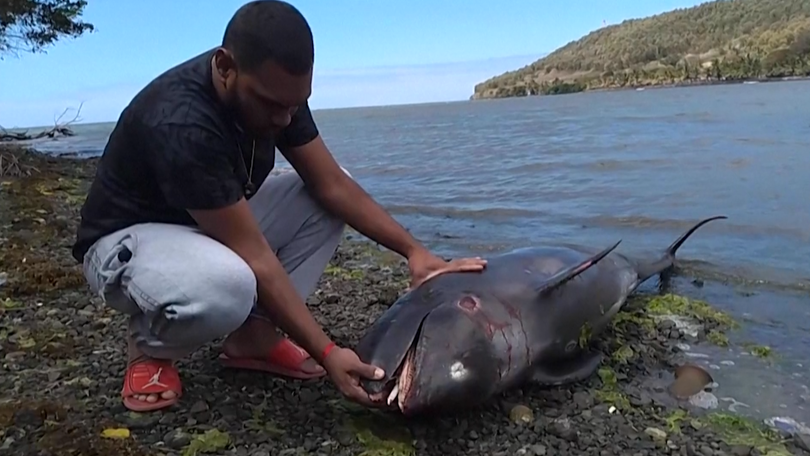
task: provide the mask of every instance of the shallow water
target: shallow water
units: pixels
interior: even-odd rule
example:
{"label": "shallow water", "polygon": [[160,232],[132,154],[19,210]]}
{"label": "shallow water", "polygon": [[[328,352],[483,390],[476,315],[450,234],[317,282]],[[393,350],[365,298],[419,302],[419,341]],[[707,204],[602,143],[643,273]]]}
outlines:
{"label": "shallow water", "polygon": [[[677,281],[681,293],[704,298],[747,322],[731,339],[770,345],[779,356],[769,364],[737,353],[712,350],[708,362],[720,368],[712,373],[719,384],[717,397],[731,397],[750,406],[737,410],[760,417],[787,415],[810,424],[807,372],[810,365],[810,236],[810,120],[810,81],[575,94],[565,96],[326,111],[314,113],[326,141],[341,164],[418,237],[445,255],[477,254],[546,242],[574,242],[606,246],[622,238],[621,252],[650,255],[666,246],[698,219],[722,213],[730,218],[703,226],[678,252],[689,273],[706,281],[699,289],[686,280]],[[76,127],[77,137],[36,143],[40,150],[98,155],[112,127],[111,123]],[[287,165],[279,154],[279,166]]]}

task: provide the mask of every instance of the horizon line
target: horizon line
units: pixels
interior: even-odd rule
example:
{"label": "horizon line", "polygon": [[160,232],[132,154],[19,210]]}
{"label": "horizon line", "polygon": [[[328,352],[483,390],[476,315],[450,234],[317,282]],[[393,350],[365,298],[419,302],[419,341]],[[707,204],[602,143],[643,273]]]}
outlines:
{"label": "horizon line", "polygon": [[[548,55],[548,51],[543,53],[517,54],[488,57],[477,59],[459,60],[443,62],[419,63],[407,63],[392,65],[379,65],[360,67],[328,68],[320,71],[323,77],[337,76],[341,73],[358,74],[365,72],[372,72],[399,69],[406,69],[464,65],[474,63],[480,63],[492,61],[524,58],[541,59]],[[427,101],[399,102],[380,104],[370,104],[337,106],[318,108],[311,108],[313,114],[317,112],[331,112],[343,110],[348,110],[410,106],[428,105],[469,102],[472,94],[468,96],[444,100]],[[56,124],[44,124],[24,126],[6,127],[5,131],[26,131],[36,129],[45,129],[52,128]],[[114,119],[103,121],[87,121],[79,120],[69,124],[82,126],[114,123],[118,121],[120,114]],[[65,108],[66,112],[76,111],[85,102],[79,102],[77,106]]]}

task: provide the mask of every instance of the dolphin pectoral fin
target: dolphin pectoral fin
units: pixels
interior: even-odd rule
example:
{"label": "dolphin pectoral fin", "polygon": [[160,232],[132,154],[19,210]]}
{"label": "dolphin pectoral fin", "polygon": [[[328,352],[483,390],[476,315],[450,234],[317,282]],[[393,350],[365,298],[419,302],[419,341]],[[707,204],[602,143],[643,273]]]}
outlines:
{"label": "dolphin pectoral fin", "polygon": [[619,239],[615,244],[592,256],[578,264],[569,267],[562,270],[543,282],[534,289],[539,293],[544,293],[554,289],[562,285],[580,274],[596,264],[613,251],[621,242]]}
{"label": "dolphin pectoral fin", "polygon": [[579,355],[571,359],[547,364],[541,364],[535,368],[530,377],[531,381],[543,386],[556,386],[583,381],[595,373],[598,369],[604,357],[603,353],[596,351],[584,351]]}

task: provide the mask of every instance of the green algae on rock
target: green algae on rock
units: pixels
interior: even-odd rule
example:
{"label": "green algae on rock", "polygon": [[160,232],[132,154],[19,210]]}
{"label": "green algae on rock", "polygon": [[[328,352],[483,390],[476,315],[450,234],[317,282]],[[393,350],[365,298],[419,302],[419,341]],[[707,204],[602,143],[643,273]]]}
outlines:
{"label": "green algae on rock", "polygon": [[753,356],[764,359],[771,358],[775,356],[771,347],[764,345],[760,345],[752,343],[742,343],[743,347],[747,349]]}
{"label": "green algae on rock", "polygon": [[193,435],[189,444],[182,451],[182,456],[198,456],[204,454],[219,454],[231,444],[231,440],[228,433],[215,429],[209,429],[203,433]]}
{"label": "green algae on rock", "polygon": [[775,430],[769,429],[764,425],[739,415],[719,412],[713,412],[697,419],[698,423],[708,426],[715,432],[729,445],[743,445],[753,447],[766,456],[789,456],[793,454],[784,446],[784,441]]}
{"label": "green algae on rock", "polygon": [[649,300],[646,307],[648,312],[652,315],[659,316],[666,316],[673,315],[691,318],[702,323],[712,323],[717,326],[729,329],[736,329],[739,325],[732,317],[725,313],[714,308],[706,302],[669,293],[661,296],[656,296]]}
{"label": "green algae on rock", "polygon": [[597,398],[603,402],[608,403],[620,409],[626,410],[632,408],[628,398],[621,390],[618,384],[617,376],[614,370],[609,367],[603,366],[598,371],[598,375],[601,380],[602,384],[601,388],[597,390],[596,394]]}
{"label": "green algae on rock", "polygon": [[416,454],[416,450],[413,444],[413,438],[410,432],[406,427],[399,425],[392,419],[378,415],[373,417],[369,415],[352,417],[350,425],[355,434],[358,441],[364,449],[359,456],[412,456]]}

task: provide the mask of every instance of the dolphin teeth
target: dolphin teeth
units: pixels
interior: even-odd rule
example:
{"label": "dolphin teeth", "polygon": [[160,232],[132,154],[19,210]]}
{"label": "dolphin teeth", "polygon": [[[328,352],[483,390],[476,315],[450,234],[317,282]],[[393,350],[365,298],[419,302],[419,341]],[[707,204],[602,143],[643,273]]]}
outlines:
{"label": "dolphin teeth", "polygon": [[387,399],[387,405],[389,405],[390,406],[397,397],[399,392],[399,388],[398,384],[395,384],[389,395]]}

